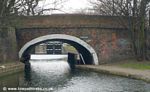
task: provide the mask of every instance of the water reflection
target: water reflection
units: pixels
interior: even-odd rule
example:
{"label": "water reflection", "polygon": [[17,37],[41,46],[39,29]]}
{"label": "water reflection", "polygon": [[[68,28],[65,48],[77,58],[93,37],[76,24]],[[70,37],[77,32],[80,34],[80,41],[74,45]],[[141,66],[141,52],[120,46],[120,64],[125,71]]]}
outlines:
{"label": "water reflection", "polygon": [[28,61],[26,64],[25,62],[24,74],[25,72],[25,80],[27,81],[31,81],[31,65]]}
{"label": "water reflection", "polygon": [[44,86],[47,85],[47,87],[50,86],[55,86],[59,83],[57,82],[61,83],[65,82],[66,77],[69,75],[70,69],[69,64],[65,61],[58,61],[52,60],[54,61],[30,61],[31,65],[31,76],[32,86],[38,86],[43,87],[44,84]]}

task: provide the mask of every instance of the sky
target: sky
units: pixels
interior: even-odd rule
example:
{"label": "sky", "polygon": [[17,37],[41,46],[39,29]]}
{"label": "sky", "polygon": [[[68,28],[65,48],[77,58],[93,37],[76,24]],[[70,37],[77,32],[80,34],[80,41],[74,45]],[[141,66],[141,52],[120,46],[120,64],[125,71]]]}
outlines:
{"label": "sky", "polygon": [[91,7],[89,2],[87,1],[89,0],[70,0],[66,2],[64,8],[66,12],[73,12],[78,11],[82,9]]}
{"label": "sky", "polygon": [[[76,12],[83,10],[81,9],[90,8],[92,7],[88,1],[89,0],[64,0],[65,2],[61,4],[60,4],[56,7],[60,8],[60,6],[62,11],[54,11],[51,13],[78,13]],[[45,0],[45,2],[44,7],[48,7],[47,8],[51,6],[53,6],[49,4],[54,1],[56,0]]]}

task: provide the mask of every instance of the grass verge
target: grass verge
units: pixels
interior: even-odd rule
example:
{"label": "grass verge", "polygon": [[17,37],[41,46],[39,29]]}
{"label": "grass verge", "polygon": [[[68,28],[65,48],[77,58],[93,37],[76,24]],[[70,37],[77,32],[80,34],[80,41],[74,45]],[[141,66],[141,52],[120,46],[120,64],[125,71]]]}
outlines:
{"label": "grass verge", "polygon": [[129,60],[116,64],[117,66],[127,68],[137,69],[144,70],[150,70],[150,61],[139,61],[141,62],[134,60]]}

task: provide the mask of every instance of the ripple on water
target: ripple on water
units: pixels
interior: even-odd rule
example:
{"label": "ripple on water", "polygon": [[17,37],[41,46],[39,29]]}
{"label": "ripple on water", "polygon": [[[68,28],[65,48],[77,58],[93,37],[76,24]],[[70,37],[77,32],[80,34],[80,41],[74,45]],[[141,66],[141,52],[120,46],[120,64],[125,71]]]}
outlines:
{"label": "ripple on water", "polygon": [[[27,80],[23,79],[25,78],[23,73],[19,74],[15,74],[15,75],[3,78],[0,82],[1,87],[5,86],[8,87],[13,87],[11,86],[18,87],[36,87],[51,88],[54,90],[51,92],[150,92],[150,83],[142,82],[144,81],[138,80],[130,79],[122,77],[111,75],[103,74],[87,71],[80,70],[76,70],[73,72],[71,72],[69,66],[67,62],[61,61],[62,62],[56,61],[41,61],[37,62],[33,61],[32,63],[31,61],[31,76],[30,74],[31,80]],[[36,91],[32,91],[30,92],[34,92]],[[46,91],[42,91],[40,92],[44,92]]]}
{"label": "ripple on water", "polygon": [[64,88],[60,88],[56,91],[54,92],[149,92],[150,88],[150,84],[146,83],[142,81],[130,79],[121,77],[108,75],[104,74],[100,74],[93,72],[78,71],[77,76],[76,74],[74,75],[73,76],[70,80],[71,81],[68,81]]}

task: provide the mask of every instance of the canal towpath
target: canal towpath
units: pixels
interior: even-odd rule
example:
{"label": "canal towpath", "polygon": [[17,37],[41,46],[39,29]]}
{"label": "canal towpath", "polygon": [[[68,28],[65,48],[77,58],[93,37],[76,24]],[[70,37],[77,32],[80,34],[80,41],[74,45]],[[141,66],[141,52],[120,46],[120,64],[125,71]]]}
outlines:
{"label": "canal towpath", "polygon": [[79,69],[87,70],[103,73],[110,74],[126,77],[136,79],[143,80],[150,83],[150,70],[149,69],[145,70],[136,69],[121,67],[113,65],[77,65],[76,67]]}

